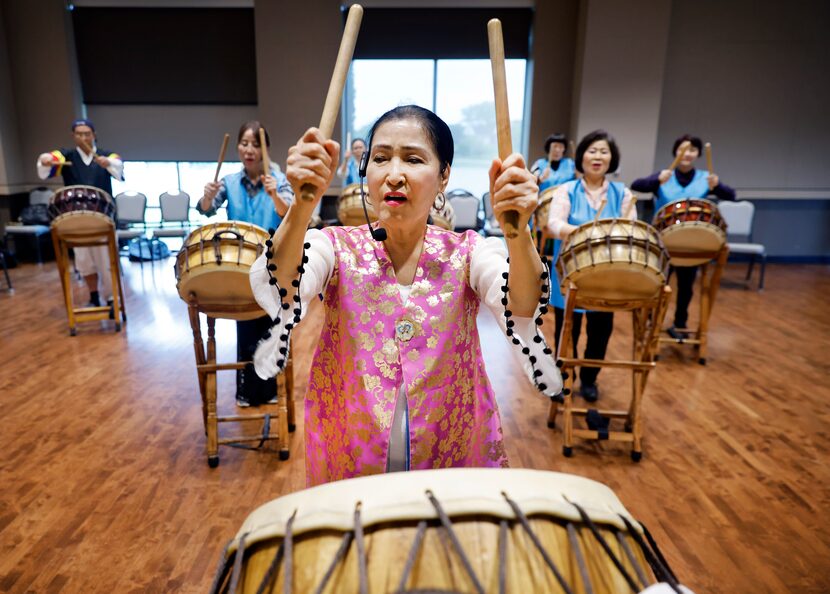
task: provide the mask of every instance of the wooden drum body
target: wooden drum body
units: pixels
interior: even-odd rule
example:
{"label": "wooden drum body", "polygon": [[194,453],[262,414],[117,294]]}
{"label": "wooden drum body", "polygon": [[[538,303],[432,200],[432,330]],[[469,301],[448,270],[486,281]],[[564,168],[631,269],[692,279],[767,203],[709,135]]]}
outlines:
{"label": "wooden drum body", "polygon": [[[343,189],[337,203],[337,208],[338,218],[343,226],[358,226],[366,224],[366,218],[363,211],[363,207],[361,198],[360,183],[355,183],[347,186]],[[366,204],[369,220],[374,223],[377,219],[373,205],[368,200],[368,195]]]}
{"label": "wooden drum body", "polygon": [[643,222],[624,219],[601,219],[595,223],[591,222],[579,226],[563,243],[556,265],[564,295],[570,281],[578,287],[580,298],[615,303],[623,303],[657,298],[667,279],[669,256],[656,229]]}
{"label": "wooden drum body", "polygon": [[87,239],[98,235],[103,236],[115,230],[115,204],[108,192],[92,186],[77,185],[63,187],[55,192],[50,199],[48,210],[49,214],[52,219],[51,226],[62,239]]}
{"label": "wooden drum body", "polygon": [[264,315],[257,305],[249,283],[249,271],[253,263],[264,250],[265,242],[270,237],[267,231],[255,225],[239,221],[227,221],[202,226],[189,234],[177,256],[175,268],[179,295],[186,302],[191,303],[191,294],[195,295],[199,308],[209,316],[241,320],[254,319]]}
{"label": "wooden drum body", "polygon": [[660,233],[666,247],[670,252],[672,265],[683,266],[697,266],[714,258],[726,242],[726,224],[714,202],[703,199],[684,199],[664,205],[654,216],[654,225]]}
{"label": "wooden drum body", "polygon": [[535,223],[539,231],[543,231],[547,227],[554,190],[559,186],[556,186],[545,189],[539,196],[539,205],[534,213]]}
{"label": "wooden drum body", "polygon": [[643,542],[641,525],[631,517],[609,487],[579,476],[531,470],[462,468],[377,475],[326,484],[278,498],[254,511],[225,550],[213,587],[215,592],[323,592],[327,593],[386,592],[498,592],[503,581],[506,592],[554,592],[564,582],[575,592],[610,592],[637,591],[655,581],[648,564],[655,558],[653,550]]}
{"label": "wooden drum body", "polygon": [[437,209],[433,203],[433,205],[430,210],[430,216],[432,219],[434,225],[450,231],[454,230],[455,222],[455,213],[450,201],[445,199],[443,207],[441,209]]}

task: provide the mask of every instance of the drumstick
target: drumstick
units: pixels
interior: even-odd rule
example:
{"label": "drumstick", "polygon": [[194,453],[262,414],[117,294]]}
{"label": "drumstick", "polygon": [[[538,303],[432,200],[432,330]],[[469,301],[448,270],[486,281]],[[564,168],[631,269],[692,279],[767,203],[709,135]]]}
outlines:
{"label": "drumstick", "polygon": [[593,224],[596,225],[601,216],[602,213],[607,203],[607,199],[603,198],[598,208],[594,219]]}
{"label": "drumstick", "polygon": [[260,127],[259,130],[259,137],[262,159],[263,175],[269,175],[271,169],[270,162],[270,158],[268,152],[266,140],[265,132],[264,128]]}
{"label": "drumstick", "polygon": [[349,149],[350,151],[352,142],[351,137],[351,132],[347,132],[346,145],[348,151]]}
{"label": "drumstick", "polygon": [[[363,9],[359,4],[353,4],[350,8],[337,57],[321,118],[319,128],[323,137],[327,139],[331,137],[341,102],[342,94],[355,46],[362,19]],[[305,184],[301,189],[301,198],[306,201],[313,201],[315,190],[313,184]]]}
{"label": "drumstick", "polygon": [[223,163],[230,136],[227,132],[226,134],[225,132],[219,156],[215,174],[214,179],[214,183],[218,181],[219,174],[221,167]]}
{"label": "drumstick", "polygon": [[627,210],[624,218],[628,219],[632,218],[631,217],[632,212],[636,209],[636,203],[638,198],[636,194],[632,194],[632,199],[628,209]]}
{"label": "drumstick", "polygon": [[[512,152],[512,146],[504,58],[504,49],[501,23],[499,19],[491,19],[488,23],[488,33],[489,49],[493,80],[496,115],[496,123],[499,157],[503,162]],[[504,215],[504,232],[507,238],[514,238],[518,236],[518,213],[514,211],[506,211]]]}
{"label": "drumstick", "polygon": [[678,151],[675,158],[671,164],[668,169],[673,171],[678,165],[684,156],[691,144],[689,141],[685,141],[678,147]]}
{"label": "drumstick", "polygon": [[711,148],[711,143],[707,142],[704,147],[705,148],[707,167],[709,175],[713,175],[712,155]]}
{"label": "drumstick", "polygon": [[574,159],[576,154],[575,149],[575,143],[572,139],[569,142],[569,150],[571,158]]}

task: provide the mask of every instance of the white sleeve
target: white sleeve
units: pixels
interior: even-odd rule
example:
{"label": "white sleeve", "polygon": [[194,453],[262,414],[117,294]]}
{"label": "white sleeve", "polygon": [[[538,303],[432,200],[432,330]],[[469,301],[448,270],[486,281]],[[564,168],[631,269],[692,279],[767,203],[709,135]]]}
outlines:
{"label": "white sleeve", "polygon": [[44,180],[50,177],[50,173],[52,169],[53,165],[45,166],[40,163],[41,159],[45,156],[52,157],[51,153],[44,153],[38,156],[36,165],[37,167],[37,174],[40,180]]}
{"label": "white sleeve", "polygon": [[507,247],[499,237],[478,240],[471,257],[470,280],[471,286],[495,316],[500,326],[512,344],[526,374],[540,392],[546,396],[553,397],[562,391],[562,379],[551,349],[547,345],[540,331],[542,316],[546,312],[549,299],[550,281],[546,268],[540,281],[542,296],[534,316],[529,318],[512,315],[506,308],[507,294],[509,288]]}
{"label": "white sleeve", "polygon": [[310,302],[323,292],[334,270],[335,260],[334,249],[330,239],[321,231],[312,228],[305,235],[303,263],[298,288],[283,289],[276,283],[276,279],[268,268],[267,254],[270,247],[254,262],[249,273],[249,279],[255,299],[273,321],[272,327],[258,344],[254,356],[254,364],[257,375],[264,379],[276,376],[284,367],[288,353],[291,332],[304,316]]}
{"label": "white sleeve", "polygon": [[120,181],[124,181],[123,174],[123,160],[116,158],[108,158],[109,162],[109,167],[108,165],[107,170],[113,178]]}

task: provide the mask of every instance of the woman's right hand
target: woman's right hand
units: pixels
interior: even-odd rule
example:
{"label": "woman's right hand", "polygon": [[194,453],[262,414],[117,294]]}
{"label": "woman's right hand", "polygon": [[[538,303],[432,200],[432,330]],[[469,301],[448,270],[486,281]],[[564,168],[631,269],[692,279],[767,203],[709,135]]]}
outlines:
{"label": "woman's right hand", "polygon": [[289,149],[286,165],[286,176],[296,196],[300,196],[305,186],[309,185],[313,187],[314,200],[310,202],[295,199],[295,205],[304,204],[314,208],[331,183],[334,176],[339,158],[340,146],[336,141],[325,139],[319,129],[310,127],[297,143]]}
{"label": "woman's right hand", "polygon": [[658,181],[659,181],[661,185],[666,183],[671,177],[673,173],[672,170],[668,169],[664,169],[659,173],[658,177]]}
{"label": "woman's right hand", "polygon": [[52,155],[47,153],[40,156],[40,164],[43,166],[51,166],[57,163],[59,161]]}
{"label": "woman's right hand", "polygon": [[215,182],[209,182],[205,185],[203,197],[212,202],[222,186],[222,181],[217,181]]}

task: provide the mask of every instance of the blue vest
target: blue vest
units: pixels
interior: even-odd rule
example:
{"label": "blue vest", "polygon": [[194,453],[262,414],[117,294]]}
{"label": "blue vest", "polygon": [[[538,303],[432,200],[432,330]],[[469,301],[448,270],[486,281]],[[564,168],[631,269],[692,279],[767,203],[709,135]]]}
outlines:
{"label": "blue vest", "polygon": [[358,164],[354,158],[350,157],[348,162],[345,179],[344,180],[344,185],[348,185],[360,182],[359,175]]}
{"label": "blue vest", "polygon": [[[575,165],[573,160],[569,158],[563,158],[560,162],[557,170],[555,171],[551,168],[550,174],[548,178],[540,183],[539,190],[541,192],[550,187],[557,186],[575,179]],[[549,161],[545,158],[541,158],[534,164],[532,169],[538,168],[540,177],[549,166]]]}
{"label": "blue vest", "polygon": [[680,185],[674,171],[668,181],[660,186],[655,205],[655,211],[670,203],[687,198],[705,198],[710,192],[708,181],[709,172],[704,170],[696,170],[692,181],[686,186]]}
{"label": "blue vest", "polygon": [[[597,211],[588,202],[582,180],[574,180],[566,184],[571,207],[568,220],[569,224],[578,226],[593,221]],[[602,218],[622,218],[622,206],[625,193],[625,185],[621,182],[610,182],[608,187],[607,202],[603,210]],[[561,309],[565,309],[565,301],[560,288],[560,281],[554,264],[551,264],[551,275],[552,283],[550,295],[550,304]],[[562,241],[557,239],[554,243],[553,263],[559,256]],[[580,312],[585,310],[574,310]]]}
{"label": "blue vest", "polygon": [[[227,211],[229,220],[237,220],[254,224],[266,229],[276,229],[282,220],[276,211],[273,201],[266,191],[264,185],[260,183],[258,192],[254,196],[250,196],[242,182],[245,172],[243,171],[225,176],[223,180],[227,194]],[[271,174],[276,177],[279,185],[282,174],[272,170]]]}

